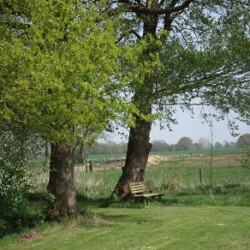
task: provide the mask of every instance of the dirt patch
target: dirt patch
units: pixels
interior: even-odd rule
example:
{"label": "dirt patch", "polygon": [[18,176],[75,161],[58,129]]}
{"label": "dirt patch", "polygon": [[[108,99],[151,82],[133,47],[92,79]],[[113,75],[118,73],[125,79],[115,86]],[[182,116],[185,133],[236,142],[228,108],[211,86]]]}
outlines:
{"label": "dirt patch", "polygon": [[[122,160],[120,159],[116,160],[110,160],[106,163],[104,162],[103,164],[95,165],[94,166],[93,171],[100,171],[112,169],[120,169],[125,166],[125,159]],[[160,162],[169,159],[165,156],[153,155],[155,156],[149,156],[148,163],[147,165],[149,166],[153,166]],[[75,172],[86,172],[86,166],[80,166],[75,168]]]}
{"label": "dirt patch", "polygon": [[[237,167],[241,166],[241,163],[236,161],[232,161],[234,160],[230,161],[221,161],[213,162],[212,167]],[[196,168],[200,168],[202,165],[202,163],[198,164],[200,163],[194,163],[196,164],[189,162],[191,163],[187,163],[187,167]],[[203,167],[203,168],[207,168],[211,166],[209,162],[204,162]]]}
{"label": "dirt patch", "polygon": [[[200,155],[194,156],[187,155],[179,156],[168,156],[154,155],[149,156],[147,167],[148,166],[152,166],[156,165],[160,162],[163,161],[167,161],[171,159],[181,160],[181,165],[186,167],[193,168],[197,168],[201,167],[201,166],[205,168],[210,167],[210,157],[205,155],[202,159]],[[241,165],[240,161],[236,159],[239,159],[239,155],[215,155],[213,159],[213,167],[237,167]],[[103,162],[103,163],[96,165],[93,162],[93,171],[100,171],[114,169],[121,169],[125,164],[125,159],[115,159],[111,160],[108,160]],[[86,166],[80,166],[75,168],[75,172],[86,172]],[[203,163],[202,161],[203,158]]]}
{"label": "dirt patch", "polygon": [[20,240],[23,241],[30,241],[38,239],[42,238],[41,237],[36,231],[32,231],[32,232],[27,233],[20,236]]}
{"label": "dirt patch", "polygon": [[168,159],[168,157],[166,156],[155,155],[153,156],[149,156],[148,163],[149,166],[155,165],[162,161],[164,161]]}

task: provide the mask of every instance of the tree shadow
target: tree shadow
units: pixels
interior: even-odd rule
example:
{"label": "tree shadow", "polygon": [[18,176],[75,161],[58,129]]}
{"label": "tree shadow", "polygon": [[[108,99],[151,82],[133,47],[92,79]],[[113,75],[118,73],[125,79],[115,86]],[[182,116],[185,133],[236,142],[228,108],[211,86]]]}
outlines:
{"label": "tree shadow", "polygon": [[85,207],[100,207],[104,208],[107,207],[114,202],[111,198],[107,197],[90,197],[86,196],[83,194],[77,194],[77,199],[78,205]]}

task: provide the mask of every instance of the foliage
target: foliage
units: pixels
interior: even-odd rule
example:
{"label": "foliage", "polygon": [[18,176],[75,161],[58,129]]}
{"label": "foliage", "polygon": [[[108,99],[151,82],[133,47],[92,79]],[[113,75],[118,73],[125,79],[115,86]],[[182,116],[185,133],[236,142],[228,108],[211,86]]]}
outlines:
{"label": "foliage", "polygon": [[[75,195],[73,171],[73,165],[69,164],[74,150],[74,146],[80,143],[92,141],[93,136],[88,133],[97,134],[103,130],[109,128],[111,121],[120,119],[129,124],[134,123],[129,114],[132,109],[137,114],[137,110],[127,101],[126,86],[131,80],[131,73],[124,74],[126,64],[133,60],[136,50],[128,45],[121,46],[117,45],[117,30],[120,25],[119,19],[113,19],[104,11],[105,1],[98,1],[89,3],[80,1],[65,1],[61,0],[49,1],[9,1],[1,0],[0,5],[1,16],[0,21],[0,58],[0,130],[7,127],[37,134],[47,142],[52,143],[51,152],[51,169],[48,190],[56,196],[56,202],[61,206],[53,206],[58,210],[76,213]],[[71,197],[62,198],[65,194],[71,194],[72,201],[66,202]],[[64,166],[68,166],[72,171],[66,171]],[[72,173],[70,181],[66,178]],[[64,208],[71,205],[72,209]],[[59,214],[68,214],[63,212]]]}
{"label": "foliage", "polygon": [[164,140],[154,140],[152,143],[152,152],[168,151],[174,150],[173,149],[173,147],[175,146],[167,144]]}
{"label": "foliage", "polygon": [[237,141],[237,146],[242,147],[250,147],[250,134],[244,134],[240,136]]}
{"label": "foliage", "polygon": [[93,145],[88,149],[88,153],[91,154],[111,154],[122,153],[126,153],[127,145],[127,143],[122,143],[124,142],[118,143],[110,141],[108,142],[102,143],[98,143],[98,142]]}
{"label": "foliage", "polygon": [[244,134],[240,136],[237,141],[237,146],[241,148],[243,148],[244,152],[245,155],[244,155],[243,159],[240,159],[240,161],[243,167],[250,168],[250,134]]}
{"label": "foliage", "polygon": [[193,143],[192,139],[191,139],[188,137],[183,137],[177,142],[176,149],[177,150],[192,150],[193,148]]}
{"label": "foliage", "polygon": [[[159,153],[164,154],[173,154],[175,153],[180,154],[176,151],[183,151],[180,153],[186,154],[190,153],[197,154],[201,153],[202,151],[207,152],[211,148],[211,144],[207,138],[199,138],[198,142],[194,142],[188,140],[184,140],[184,145],[179,145],[179,141],[175,144],[169,144],[163,140],[152,140],[152,148],[151,152],[159,154]],[[85,148],[86,158],[89,159],[96,159],[98,158],[103,159],[123,157],[125,156],[127,149],[127,143],[120,142],[120,143],[109,141],[110,142],[103,143],[97,142],[94,144]],[[233,153],[233,152],[237,153],[241,151],[241,149],[236,147],[234,142],[230,142],[224,141],[223,144],[219,142],[215,142],[214,147],[215,145],[215,153]],[[80,159],[79,158],[79,152],[77,149],[76,154],[76,160]],[[185,141],[189,143],[185,144]]]}
{"label": "foliage", "polygon": [[126,105],[126,97],[117,93],[122,90],[130,80],[130,73],[124,77],[123,66],[123,60],[133,60],[133,53],[129,46],[119,47],[116,43],[116,30],[120,23],[115,20],[111,20],[101,8],[103,3],[86,5],[78,1],[46,1],[38,0],[36,1],[1,1],[1,14],[0,27],[1,31],[0,50],[1,59],[0,64],[1,69],[0,78],[1,101],[0,103],[1,125],[24,128],[33,131],[49,141],[63,141],[71,144],[83,136],[82,129],[86,127],[96,132],[101,131],[108,126],[109,121],[116,118],[118,113],[123,113],[130,109],[132,105]]}
{"label": "foliage", "polygon": [[44,219],[46,215],[43,210],[37,209],[33,209],[30,205],[28,199],[28,195],[34,188],[32,181],[33,177],[30,172],[28,172],[26,167],[29,154],[34,150],[29,148],[32,140],[30,135],[27,140],[24,136],[24,134],[18,135],[14,132],[6,131],[0,134],[0,198],[1,202],[0,205],[0,236],[13,232],[22,230],[25,227],[33,226]]}
{"label": "foliage", "polygon": [[[173,1],[151,1],[151,5],[146,2],[136,3],[129,1],[118,1],[123,7],[127,21],[127,28],[121,40],[124,44],[131,42],[136,46],[146,42],[145,50],[141,52],[140,60],[133,64],[134,80],[131,87],[131,91],[134,96],[133,101],[141,111],[145,113],[145,104],[153,104],[154,110],[162,120],[162,125],[175,123],[175,108],[178,104],[183,109],[191,111],[193,105],[201,105],[201,112],[204,116],[211,115],[219,119],[224,118],[233,111],[237,114],[229,124],[231,128],[236,127],[234,118],[241,119],[249,123],[249,43],[248,25],[249,15],[247,8],[247,1],[243,0],[232,2],[227,0],[219,1],[195,1],[191,0]],[[143,96],[143,100],[138,101],[138,96]],[[206,108],[211,105],[215,108]]]}
{"label": "foliage", "polygon": [[[229,0],[215,1],[175,0],[169,1],[165,0],[159,1],[155,0],[149,1],[118,0],[117,8],[122,6],[123,14],[127,19],[127,27],[126,32],[121,31],[120,44],[133,43],[135,47],[145,44],[144,48],[141,52],[139,58],[131,68],[134,73],[130,88],[133,103],[143,115],[140,117],[135,114],[136,127],[130,129],[128,147],[125,168],[115,188],[120,197],[127,195],[127,191],[124,187],[125,183],[136,180],[143,180],[147,161],[151,147],[149,136],[153,119],[160,118],[162,126],[167,126],[170,130],[172,124],[176,123],[176,107],[180,107],[184,111],[193,111],[193,106],[201,106],[201,115],[207,120],[212,119],[227,119],[232,114],[236,115],[229,121],[229,125],[232,130],[237,127],[236,119],[249,123],[250,119],[249,96],[249,81],[250,77],[249,56],[250,41],[249,36],[249,14],[246,10],[248,6],[247,1],[243,0],[236,1],[232,4]],[[150,116],[151,120],[142,118]]]}
{"label": "foliage", "polygon": [[250,147],[247,147],[243,150],[245,150],[245,156],[244,154],[243,159],[240,159],[241,165],[242,163],[242,166],[250,169]]}
{"label": "foliage", "polygon": [[30,176],[26,172],[24,168],[25,162],[25,156],[21,148],[18,144],[19,141],[15,138],[13,134],[9,132],[5,132],[7,133],[1,134],[0,161],[1,168],[0,171],[0,182],[1,208],[2,214],[6,212],[17,212],[20,205],[22,203],[23,197],[29,190],[31,186],[30,180]]}

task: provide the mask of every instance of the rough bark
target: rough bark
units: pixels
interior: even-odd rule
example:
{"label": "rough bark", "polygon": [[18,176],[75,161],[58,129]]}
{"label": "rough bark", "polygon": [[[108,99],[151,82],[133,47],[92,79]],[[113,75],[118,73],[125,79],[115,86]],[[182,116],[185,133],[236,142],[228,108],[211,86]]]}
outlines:
{"label": "rough bark", "polygon": [[[145,120],[138,116],[135,116],[135,126],[130,128],[130,132],[129,137],[125,165],[122,169],[122,174],[114,190],[113,194],[116,194],[120,200],[125,200],[131,197],[128,182],[138,182],[144,180],[144,176],[149,154],[152,146],[150,142],[150,134],[152,122]],[[150,80],[147,84],[148,89],[147,93],[144,92],[144,95],[140,95],[142,90],[138,90],[138,93],[135,93],[134,98],[134,103],[139,107],[141,107],[141,111],[146,115],[150,115],[152,112],[152,104],[149,97],[148,99],[145,94],[150,94],[153,88],[153,84]]]}
{"label": "rough bark", "polygon": [[73,163],[74,156],[73,152],[72,147],[66,145],[62,143],[51,144],[50,168],[50,173],[49,182],[47,188],[49,193],[53,194],[55,197],[55,201],[52,205],[51,210],[51,216],[54,218],[58,218],[75,214],[77,210],[76,207],[76,192],[74,182],[74,161]]}
{"label": "rough bark", "polygon": [[114,193],[118,196],[120,200],[126,200],[130,195],[128,183],[133,182],[144,181],[144,175],[148,159],[149,154],[152,146],[149,142],[149,136],[151,128],[151,123],[143,120],[137,117],[136,123],[136,127],[130,129],[129,141],[128,144],[126,160],[125,165],[122,170],[123,170],[122,174],[115,188]]}

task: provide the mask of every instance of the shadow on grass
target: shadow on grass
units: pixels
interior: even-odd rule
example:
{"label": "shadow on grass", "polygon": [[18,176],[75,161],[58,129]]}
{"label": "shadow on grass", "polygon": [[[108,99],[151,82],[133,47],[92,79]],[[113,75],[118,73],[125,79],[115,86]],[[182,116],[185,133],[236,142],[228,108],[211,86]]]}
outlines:
{"label": "shadow on grass", "polygon": [[116,224],[119,223],[123,223],[146,224],[155,224],[158,220],[159,222],[158,218],[157,220],[153,217],[149,217],[141,216],[141,214],[140,212],[137,214],[133,212],[134,213],[129,213],[129,215],[120,214],[118,215],[116,214],[115,216],[114,214],[110,215],[110,214],[108,215],[104,213],[100,213],[99,216],[105,220]]}
{"label": "shadow on grass", "polygon": [[78,193],[77,196],[77,201],[79,206],[88,207],[100,207],[104,208],[107,207],[114,202],[113,200],[107,197],[90,197],[83,195],[85,194]]}
{"label": "shadow on grass", "polygon": [[144,208],[146,207],[144,203],[142,202],[136,202],[131,200],[125,201],[118,201],[108,197],[107,198],[103,197],[90,197],[86,196],[83,194],[78,193],[77,196],[78,205],[80,209],[93,208],[99,207],[102,208],[109,208],[107,207],[116,208],[136,208],[136,209],[140,208]]}
{"label": "shadow on grass", "polygon": [[133,210],[133,212],[124,214],[124,210],[120,210],[120,214],[108,214],[102,211],[102,212],[95,214],[97,213],[90,213],[87,215],[83,216],[81,220],[76,224],[80,227],[89,228],[111,227],[112,227],[123,224],[127,224],[131,225],[131,223],[134,224],[148,225],[155,224],[155,223],[160,220],[157,220],[153,217],[147,217],[142,213],[139,211],[135,213]]}

